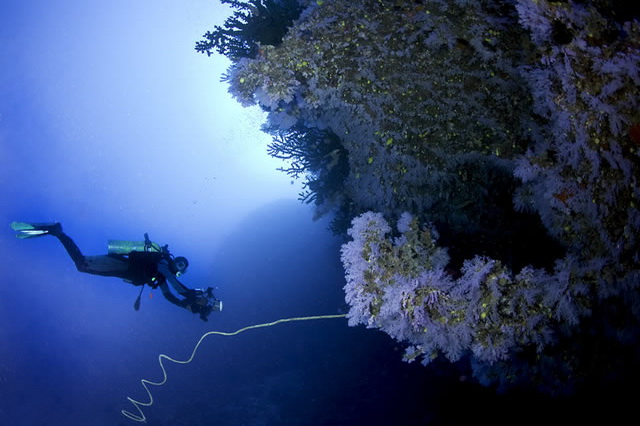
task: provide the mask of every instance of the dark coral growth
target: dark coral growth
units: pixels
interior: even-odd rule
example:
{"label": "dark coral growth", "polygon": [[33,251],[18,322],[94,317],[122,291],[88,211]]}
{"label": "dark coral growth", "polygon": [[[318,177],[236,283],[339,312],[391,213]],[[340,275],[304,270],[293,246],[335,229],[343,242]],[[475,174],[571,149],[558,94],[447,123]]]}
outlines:
{"label": "dark coral growth", "polygon": [[227,57],[233,61],[237,61],[241,58],[255,58],[261,45],[279,45],[288,28],[299,15],[302,8],[297,0],[251,0],[247,1],[235,0],[219,0],[224,4],[228,4],[236,10],[225,22],[223,26],[216,26],[214,31],[209,31],[203,36],[205,40],[197,41],[195,49],[201,53],[206,53],[209,57],[214,51]]}
{"label": "dark coral growth", "polygon": [[305,178],[305,191],[300,194],[300,200],[306,203],[325,204],[327,199],[335,197],[342,193],[344,181],[348,173],[348,154],[337,135],[328,130],[320,130],[316,128],[306,128],[301,123],[285,130],[276,128],[271,131],[273,135],[273,141],[268,147],[268,154],[275,158],[291,161],[289,167],[279,169],[293,178]]}
{"label": "dark coral growth", "polygon": [[266,128],[275,137],[268,153],[291,162],[285,173],[308,179],[302,200],[315,203],[318,214],[335,213],[334,230],[348,233],[353,240],[343,246],[350,322],[380,329],[409,346],[405,358],[429,363],[434,357],[470,358],[476,378],[484,384],[531,386],[550,392],[569,391],[588,382],[593,386],[636,362],[640,325],[640,189],[638,184],[640,103],[640,25],[635,10],[618,0],[564,1],[532,0],[429,0],[417,1],[369,0],[331,1],[310,1],[279,42],[261,46],[259,54],[238,56],[225,77],[233,96],[244,105],[258,105],[269,113]]}

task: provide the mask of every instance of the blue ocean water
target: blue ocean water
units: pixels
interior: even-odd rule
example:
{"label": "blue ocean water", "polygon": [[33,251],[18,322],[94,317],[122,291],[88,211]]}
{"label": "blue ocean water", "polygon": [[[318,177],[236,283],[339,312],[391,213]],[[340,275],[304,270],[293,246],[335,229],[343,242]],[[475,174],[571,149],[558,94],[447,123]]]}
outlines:
{"label": "blue ocean water", "polygon": [[[0,15],[0,245],[2,279],[0,283],[0,426],[95,425],[133,425],[120,410],[136,411],[126,399],[148,400],[139,379],[162,380],[158,354],[186,360],[200,337],[211,330],[230,331],[283,318],[345,313],[343,268],[339,261],[340,241],[330,234],[326,220],[313,221],[311,209],[295,201],[299,190],[264,152],[267,136],[259,132],[261,113],[241,109],[218,80],[228,63],[193,53],[193,43],[228,14],[214,1],[135,3],[124,0],[110,2],[7,0]],[[164,386],[151,387],[155,404],[143,411],[150,425],[454,425],[482,422],[511,424],[523,421],[580,422],[605,407],[610,423],[631,410],[631,394],[621,389],[606,401],[580,398],[547,398],[525,393],[497,394],[470,381],[465,367],[436,362],[427,367],[401,362],[403,347],[379,331],[349,326],[343,318],[280,324],[248,331],[232,337],[208,336],[189,365],[165,363],[168,379]],[[206,323],[165,301],[159,291],[144,290],[140,312],[132,308],[139,290],[117,279],[80,274],[55,238],[16,240],[8,225],[13,220],[42,221],[59,220],[86,255],[105,253],[107,239],[141,239],[144,232],[192,262],[184,283],[192,287],[214,286],[225,307]]]}
{"label": "blue ocean water", "polygon": [[[55,238],[8,241],[3,232],[3,253],[14,271],[1,288],[0,306],[3,317],[0,375],[2,394],[0,413],[3,425],[136,425],[120,413],[122,409],[138,414],[126,396],[147,403],[148,398],[139,380],[161,381],[162,373],[157,358],[160,352],[178,360],[187,360],[201,335],[212,330],[231,332],[250,325],[266,323],[283,318],[346,312],[341,289],[344,279],[338,254],[339,241],[329,233],[326,221],[312,222],[309,209],[293,201],[278,201],[252,212],[225,240],[212,247],[205,242],[184,245],[182,254],[193,259],[210,259],[205,264],[193,261],[182,282],[195,286],[199,279],[217,287],[217,296],[224,300],[224,311],[211,314],[208,324],[163,300],[160,291],[144,292],[140,312],[132,309],[137,289],[117,279],[79,274]],[[580,419],[584,416],[574,409],[582,400],[545,398],[529,394],[496,394],[466,380],[465,369],[443,362],[425,366],[401,362],[402,347],[382,333],[362,327],[349,328],[344,318],[288,323],[247,331],[231,337],[211,335],[204,340],[191,364],[178,365],[165,361],[168,382],[159,387],[150,386],[155,403],[143,411],[149,425],[311,425],[464,424],[488,415],[494,424],[510,424],[516,411],[528,411],[528,418]],[[72,235],[71,223],[65,230]]]}
{"label": "blue ocean water", "polygon": [[[282,318],[345,312],[341,287],[344,279],[338,256],[339,243],[326,228],[326,222],[310,222],[309,210],[293,201],[278,201],[250,214],[227,240],[215,247],[190,245],[184,254],[210,259],[207,285],[215,285],[225,307],[222,312],[212,314],[208,324],[164,301],[159,290],[144,293],[140,312],[135,312],[132,305],[138,290],[118,279],[83,275],[77,272],[56,240],[48,237],[4,242],[16,251],[4,251],[18,272],[2,286],[2,312],[4,320],[2,354],[2,424],[21,425],[121,425],[134,424],[119,413],[123,409],[137,413],[126,397],[148,401],[139,379],[159,381],[163,376],[156,358],[161,352],[177,359],[187,359],[200,335],[210,330],[229,331]],[[428,379],[441,390],[447,373],[438,373],[401,362],[399,349],[384,334],[348,327],[344,318],[282,324],[245,332],[234,337],[209,336],[200,347],[193,362],[185,366],[166,363],[168,380],[162,387],[151,387],[155,404],[144,411],[150,425],[270,425],[378,423],[385,419],[427,420],[437,414],[436,402],[425,398],[436,390],[424,385]],[[184,283],[192,283],[190,275],[204,277],[192,260],[190,273],[184,276]],[[72,235],[72,225],[65,230]]]}

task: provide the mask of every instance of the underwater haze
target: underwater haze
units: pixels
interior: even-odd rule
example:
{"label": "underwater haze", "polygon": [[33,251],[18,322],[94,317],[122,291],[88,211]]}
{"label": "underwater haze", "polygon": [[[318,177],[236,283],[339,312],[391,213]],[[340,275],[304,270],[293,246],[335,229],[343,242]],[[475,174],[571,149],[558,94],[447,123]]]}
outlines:
{"label": "underwater haze", "polygon": [[[346,314],[350,308],[345,301],[345,271],[339,255],[344,239],[331,232],[331,218],[315,218],[317,211],[298,200],[303,184],[277,169],[286,165],[267,154],[271,136],[259,130],[268,115],[258,106],[244,107],[228,93],[229,84],[219,81],[232,64],[224,55],[203,55],[194,50],[195,43],[233,12],[218,0],[3,0],[0,16],[0,242],[2,277],[0,281],[0,426],[128,426],[138,424],[121,412],[139,413],[129,400],[150,401],[140,379],[162,382],[159,354],[186,361],[201,337],[211,331],[231,332],[281,319]],[[498,393],[473,381],[470,365],[435,358],[428,366],[401,361],[406,345],[362,324],[351,328],[343,317],[281,323],[248,330],[233,336],[207,335],[191,362],[180,365],[164,361],[167,379],[162,386],[150,386],[154,404],[141,408],[149,426],[332,426],[512,424],[539,422],[577,424],[599,411],[613,424],[632,410],[632,394],[621,388],[609,401],[548,396],[523,390]],[[179,279],[190,288],[214,287],[216,296],[224,302],[224,311],[211,313],[208,323],[166,301],[159,290],[143,289],[140,311],[133,308],[140,289],[118,278],[81,274],[56,238],[16,239],[11,222],[58,222],[86,255],[106,254],[109,239],[141,241],[145,233],[176,255],[189,258],[189,272]],[[363,178],[375,190],[385,190],[370,170],[387,155],[383,148],[375,159],[361,144]],[[428,15],[419,1],[405,14],[402,19]],[[463,57],[472,48],[459,38],[453,47]],[[553,193],[557,203],[571,199],[573,192]],[[337,1],[302,2],[308,5],[341,5]],[[398,168],[401,179],[408,179],[413,170]],[[411,63],[398,52],[393,63]],[[291,62],[304,71],[309,61]],[[404,2],[389,2],[392,12]],[[387,147],[400,141],[385,137]],[[362,204],[368,195],[356,192]]]}
{"label": "underwater haze", "polygon": [[[0,286],[0,425],[14,426],[79,425],[105,426],[137,424],[121,415],[121,410],[136,411],[125,397],[147,400],[139,379],[161,380],[162,374],[156,358],[162,353],[184,360],[202,334],[211,330],[229,331],[286,317],[337,313],[344,305],[341,289],[344,279],[337,243],[323,221],[313,223],[311,210],[296,200],[300,187],[275,168],[283,165],[266,154],[267,135],[259,130],[263,117],[259,110],[242,108],[218,80],[229,64],[223,56],[206,57],[193,51],[195,41],[230,13],[216,1],[64,1],[6,0],[0,15],[0,171],[2,280]],[[426,414],[413,391],[424,374],[423,367],[403,365],[386,336],[348,327],[342,318],[313,322],[284,324],[231,337],[210,336],[200,348],[195,360],[187,366],[168,365],[168,383],[153,390],[154,405],[144,411],[150,425],[220,425],[345,424],[369,417],[391,419],[399,409],[408,418]],[[59,221],[85,254],[105,254],[108,239],[141,240],[144,233],[190,260],[190,270],[182,281],[191,287],[214,286],[226,309],[211,315],[208,324],[167,302],[158,291],[144,290],[140,312],[132,307],[139,290],[118,279],[80,274],[58,241],[52,238],[17,240],[8,225],[13,221]],[[400,368],[406,375],[398,378],[392,368]]]}

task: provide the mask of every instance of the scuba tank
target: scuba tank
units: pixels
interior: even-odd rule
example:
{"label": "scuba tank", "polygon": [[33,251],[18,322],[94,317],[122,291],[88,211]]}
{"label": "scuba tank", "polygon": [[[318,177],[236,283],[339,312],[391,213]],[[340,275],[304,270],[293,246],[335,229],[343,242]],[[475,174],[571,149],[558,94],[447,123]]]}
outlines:
{"label": "scuba tank", "polygon": [[150,241],[147,234],[145,234],[145,241],[110,240],[108,240],[108,254],[118,254],[125,255],[135,251],[136,252],[163,252],[163,248],[157,243]]}
{"label": "scuba tank", "polygon": [[[156,243],[151,241],[147,233],[143,235],[146,240],[142,241],[114,240],[108,240],[107,245],[109,254],[127,255],[133,252],[151,252],[169,254],[167,244],[163,247]],[[145,284],[142,284],[139,294],[134,303],[134,308],[137,312],[140,309],[141,297]],[[126,283],[131,281],[125,279]]]}

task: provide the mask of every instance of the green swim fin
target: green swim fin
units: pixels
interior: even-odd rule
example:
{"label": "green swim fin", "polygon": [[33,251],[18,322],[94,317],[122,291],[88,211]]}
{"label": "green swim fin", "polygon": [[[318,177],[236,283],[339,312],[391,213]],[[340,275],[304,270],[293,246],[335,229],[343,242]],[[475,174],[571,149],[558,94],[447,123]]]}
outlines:
{"label": "green swim fin", "polygon": [[16,222],[11,223],[11,227],[16,233],[17,238],[23,239],[41,236],[49,234],[53,230],[57,229],[61,230],[61,227],[59,223],[36,223]]}

